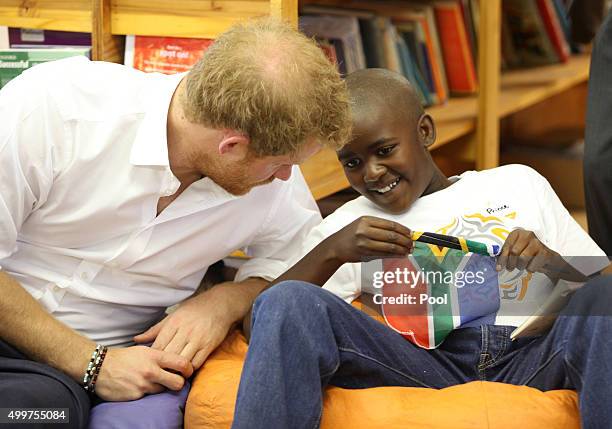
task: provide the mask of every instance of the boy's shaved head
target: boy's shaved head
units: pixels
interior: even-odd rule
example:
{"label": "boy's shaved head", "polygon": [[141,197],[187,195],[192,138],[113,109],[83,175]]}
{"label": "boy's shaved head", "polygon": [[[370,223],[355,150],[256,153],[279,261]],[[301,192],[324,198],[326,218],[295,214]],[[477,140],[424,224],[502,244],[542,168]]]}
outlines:
{"label": "boy's shaved head", "polygon": [[424,112],[418,95],[409,81],[399,74],[386,69],[376,68],[354,71],[345,78],[349,92],[353,121],[371,117],[383,112],[389,115],[395,115],[394,119],[409,119],[415,126],[418,119]]}
{"label": "boy's shaved head", "polygon": [[403,213],[420,197],[449,186],[450,182],[436,166],[428,149],[435,141],[435,126],[432,117],[425,113],[417,94],[409,82],[399,74],[383,69],[367,69],[351,73],[346,79],[351,107],[352,132],[350,142],[337,152],[338,158],[342,164],[347,178],[352,187],[382,209],[390,213]]}

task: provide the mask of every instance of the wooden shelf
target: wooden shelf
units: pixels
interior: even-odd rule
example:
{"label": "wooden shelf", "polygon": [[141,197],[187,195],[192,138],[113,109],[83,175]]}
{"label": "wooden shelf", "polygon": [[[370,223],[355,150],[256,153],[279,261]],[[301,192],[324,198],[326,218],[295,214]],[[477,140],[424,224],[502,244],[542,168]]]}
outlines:
{"label": "wooden shelf", "polygon": [[499,104],[499,117],[504,117],[544,100],[588,80],[590,56],[583,54],[571,57],[567,63],[529,69],[513,71],[502,74],[501,83],[501,90]]}
{"label": "wooden shelf", "polygon": [[32,28],[67,31],[88,32],[92,32],[92,13],[91,0],[42,0],[34,1],[12,0],[3,0],[0,4],[0,25],[13,27]]}
{"label": "wooden shelf", "polygon": [[120,34],[159,35],[181,37],[213,38],[224,31],[235,22],[253,17],[269,15],[271,10],[270,0],[252,0],[248,1],[232,0],[205,1],[197,0],[177,0],[170,2],[166,0],[113,0],[111,15],[111,30],[113,34]]}

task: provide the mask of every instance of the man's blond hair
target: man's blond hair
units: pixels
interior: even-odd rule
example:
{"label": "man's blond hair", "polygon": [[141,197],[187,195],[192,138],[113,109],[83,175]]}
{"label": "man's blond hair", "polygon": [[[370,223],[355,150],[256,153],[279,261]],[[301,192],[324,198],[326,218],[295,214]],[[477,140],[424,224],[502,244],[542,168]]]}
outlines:
{"label": "man's blond hair", "polygon": [[181,101],[188,119],[193,122],[219,129],[226,128],[241,132],[249,138],[251,151],[258,156],[296,154],[304,143],[314,138],[323,144],[334,149],[341,147],[348,139],[350,132],[349,106],[346,87],[335,67],[326,57],[316,43],[288,25],[272,18],[264,18],[237,24],[221,35],[187,75],[185,95]]}

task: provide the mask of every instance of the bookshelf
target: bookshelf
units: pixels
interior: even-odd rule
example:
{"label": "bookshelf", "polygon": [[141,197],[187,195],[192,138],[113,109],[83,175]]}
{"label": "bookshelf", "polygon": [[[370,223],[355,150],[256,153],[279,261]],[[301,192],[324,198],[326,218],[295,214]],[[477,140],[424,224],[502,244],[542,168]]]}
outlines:
{"label": "bookshelf", "polygon": [[[83,0],[0,0],[0,25],[57,30],[92,32],[93,48],[92,55],[94,59],[121,62],[123,57],[123,34],[213,38],[235,22],[251,17],[267,15],[276,16],[297,24],[298,0]],[[566,91],[588,79],[589,56],[573,56],[568,63],[531,69],[500,73],[501,51],[501,0],[480,0],[479,49],[477,63],[479,78],[479,91],[476,96],[452,98],[444,105],[431,107],[427,110],[435,119],[438,129],[438,141],[432,148],[435,154],[473,162],[477,169],[495,167],[499,162],[499,127],[500,119],[529,107],[548,98]],[[330,195],[348,186],[340,165],[332,151],[323,150],[301,167],[316,199]],[[347,6],[362,0],[301,0],[313,3]]]}

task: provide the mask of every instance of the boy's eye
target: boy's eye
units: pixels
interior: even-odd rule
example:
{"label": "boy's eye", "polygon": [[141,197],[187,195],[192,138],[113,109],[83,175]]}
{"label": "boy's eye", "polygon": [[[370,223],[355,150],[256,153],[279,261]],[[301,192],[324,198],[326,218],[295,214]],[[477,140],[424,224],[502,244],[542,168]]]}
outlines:
{"label": "boy's eye", "polygon": [[344,162],[344,168],[351,169],[356,167],[360,164],[360,160],[358,159],[350,159]]}
{"label": "boy's eye", "polygon": [[384,156],[390,154],[394,149],[396,145],[390,145],[379,148],[376,152],[376,154],[379,156]]}

